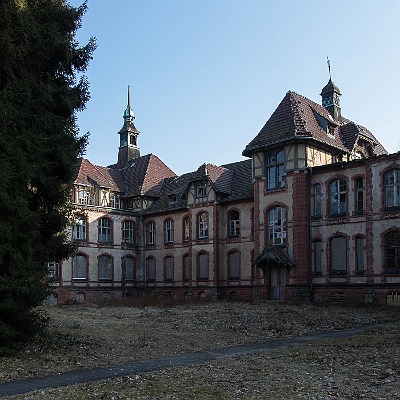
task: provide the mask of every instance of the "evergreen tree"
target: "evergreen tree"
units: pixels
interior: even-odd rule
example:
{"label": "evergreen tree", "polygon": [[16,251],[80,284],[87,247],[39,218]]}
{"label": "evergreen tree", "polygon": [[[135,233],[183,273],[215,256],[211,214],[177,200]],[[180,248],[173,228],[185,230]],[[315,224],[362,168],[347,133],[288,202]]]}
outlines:
{"label": "evergreen tree", "polygon": [[81,19],[86,9],[86,3],[76,9],[63,0],[2,0],[0,4],[0,233],[0,353],[6,353],[32,337],[43,325],[43,319],[34,309],[44,301],[49,293],[49,287],[46,281],[48,261],[60,260],[72,254],[73,249],[66,239],[65,232],[71,213],[67,203],[78,156],[82,154],[87,140],[86,134],[80,138],[76,120],[76,113],[84,108],[89,97],[87,80],[80,75],[86,68],[95,48],[95,42],[93,38],[84,47],[78,44],[74,36],[81,25]]}

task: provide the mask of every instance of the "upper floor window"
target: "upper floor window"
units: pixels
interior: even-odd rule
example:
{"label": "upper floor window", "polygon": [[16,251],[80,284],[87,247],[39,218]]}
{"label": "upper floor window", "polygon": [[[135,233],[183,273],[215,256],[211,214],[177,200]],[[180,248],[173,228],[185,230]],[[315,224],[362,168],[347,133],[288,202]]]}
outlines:
{"label": "upper floor window", "polygon": [[104,217],[99,220],[98,227],[98,241],[101,242],[111,242],[111,223],[110,219]]}
{"label": "upper floor window", "polygon": [[340,179],[336,179],[330,183],[330,216],[336,216],[345,215],[346,211],[346,182]]}
{"label": "upper floor window", "polygon": [[274,189],[279,188],[284,186],[283,176],[285,171],[284,166],[284,151],[279,151],[275,153],[268,154],[266,158],[266,171],[267,185],[267,189]]}
{"label": "upper floor window", "polygon": [[129,220],[125,220],[127,221],[123,221],[122,230],[122,238],[124,242],[129,243],[134,243],[135,239],[134,230],[134,222]]}
{"label": "upper floor window", "polygon": [[239,211],[235,210],[231,210],[228,215],[229,223],[229,236],[232,237],[239,237],[240,235],[240,215]]}
{"label": "upper floor window", "polygon": [[87,205],[92,204],[91,199],[90,190],[87,188],[79,188],[78,191],[78,203],[82,205]]}
{"label": "upper floor window", "polygon": [[156,242],[156,228],[155,223],[156,222],[152,221],[147,224],[147,244],[150,245],[154,245]]}
{"label": "upper floor window", "polygon": [[385,268],[386,272],[393,273],[400,273],[400,232],[392,232],[387,234],[386,234],[384,239],[385,241]]}
{"label": "upper floor window", "polygon": [[73,257],[73,279],[82,279],[82,280],[87,278],[87,258],[84,254],[78,254]]}
{"label": "upper floor window", "polygon": [[118,195],[114,193],[110,193],[110,197],[109,206],[116,209],[120,209],[121,208],[121,204],[119,195]]}
{"label": "upper floor window", "polygon": [[174,239],[174,237],[173,232],[174,234],[173,227],[173,220],[171,219],[167,219],[169,220],[165,221],[165,243],[173,243]]}
{"label": "upper floor window", "polygon": [[275,207],[268,212],[268,243],[271,245],[286,245],[286,209],[282,207]]}
{"label": "upper floor window", "polygon": [[129,199],[125,199],[124,204],[124,209],[127,210],[132,210],[134,208],[133,205],[133,199],[131,198],[127,198]]}
{"label": "upper floor window", "polygon": [[345,274],[347,271],[347,241],[345,237],[333,237],[330,242],[330,246],[331,272],[341,274]]}
{"label": "upper floor window", "polygon": [[321,184],[315,184],[314,187],[314,217],[317,218],[321,218],[322,214],[322,204],[321,200],[322,196],[321,189]]}
{"label": "upper floor window", "polygon": [[185,217],[183,220],[183,228],[182,226],[183,232],[183,240],[184,242],[188,242],[190,239],[190,221],[189,217]]}
{"label": "upper floor window", "polygon": [[364,180],[361,178],[357,178],[355,181],[355,210],[357,214],[362,214],[364,210]]}
{"label": "upper floor window", "polygon": [[168,196],[169,205],[170,204],[174,204],[178,202],[178,196],[176,194],[172,194]]}
{"label": "upper floor window", "polygon": [[208,216],[206,212],[203,212],[199,214],[197,218],[198,226],[198,239],[203,239],[208,238]]}
{"label": "upper floor window", "polygon": [[73,233],[73,240],[77,240],[84,241],[86,240],[86,220],[82,219],[78,219],[74,221],[72,229]]}
{"label": "upper floor window", "polygon": [[201,198],[206,197],[206,187],[205,182],[197,182],[195,186],[195,197],[197,198]]}
{"label": "upper floor window", "polygon": [[385,207],[388,209],[396,209],[400,208],[400,169],[390,171],[385,174]]}
{"label": "upper floor window", "polygon": [[99,268],[98,272],[98,276],[99,280],[112,280],[112,260],[111,256],[103,255],[99,257],[98,262],[98,268]]}

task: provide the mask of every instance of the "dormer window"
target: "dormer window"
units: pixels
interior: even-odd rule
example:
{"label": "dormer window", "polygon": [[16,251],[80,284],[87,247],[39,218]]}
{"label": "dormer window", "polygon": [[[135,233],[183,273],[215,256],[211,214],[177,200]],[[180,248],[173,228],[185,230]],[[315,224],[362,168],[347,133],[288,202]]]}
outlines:
{"label": "dormer window", "polygon": [[335,127],[334,129],[334,126],[328,124],[328,129],[327,131],[328,135],[329,135],[333,137],[335,136],[334,131]]}
{"label": "dormer window", "polygon": [[80,188],[78,192],[78,203],[82,205],[88,205],[91,203],[90,200],[90,190],[85,188]]}
{"label": "dormer window", "polygon": [[280,188],[284,186],[283,176],[285,171],[284,162],[284,151],[277,151],[279,152],[267,154],[266,159],[266,168],[267,190]]}
{"label": "dormer window", "polygon": [[173,195],[169,195],[168,200],[169,200],[169,204],[174,204],[178,202],[178,196],[175,194],[171,194]]}
{"label": "dormer window", "polygon": [[196,198],[202,198],[206,196],[206,187],[205,182],[197,182],[196,185]]}

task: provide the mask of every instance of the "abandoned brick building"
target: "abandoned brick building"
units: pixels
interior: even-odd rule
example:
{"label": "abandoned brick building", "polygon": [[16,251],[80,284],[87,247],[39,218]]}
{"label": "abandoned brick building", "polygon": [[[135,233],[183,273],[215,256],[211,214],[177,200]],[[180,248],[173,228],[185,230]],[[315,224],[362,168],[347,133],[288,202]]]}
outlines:
{"label": "abandoned brick building", "polygon": [[330,80],[321,92],[322,106],[294,92],[288,92],[261,130],[242,152],[247,160],[224,165],[203,164],[195,171],[178,176],[154,154],[140,155],[138,136],[128,94],[128,105],[124,113],[124,124],[119,132],[120,142],[117,164],[106,167],[98,166],[83,158],[79,161],[71,200],[85,215],[75,220],[71,229],[71,239],[80,246],[73,258],[50,264],[56,300],[60,304],[70,300],[94,302],[130,296],[156,296],[178,298],[309,301],[345,301],[363,303],[400,303],[400,153],[389,154],[368,130],[341,115],[340,89]]}

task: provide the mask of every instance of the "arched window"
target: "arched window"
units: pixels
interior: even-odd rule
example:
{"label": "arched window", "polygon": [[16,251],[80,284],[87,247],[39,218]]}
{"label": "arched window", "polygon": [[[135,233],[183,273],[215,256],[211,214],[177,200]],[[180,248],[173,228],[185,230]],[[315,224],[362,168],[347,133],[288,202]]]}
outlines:
{"label": "arched window", "polygon": [[343,274],[347,273],[347,264],[348,266],[347,257],[347,241],[345,237],[335,237],[330,240],[330,250],[331,268],[331,272],[338,274]]}
{"label": "arched window", "polygon": [[112,258],[107,255],[103,255],[98,258],[98,276],[99,280],[104,280],[111,281],[112,279]]}
{"label": "arched window", "polygon": [[182,230],[183,234],[183,240],[184,242],[188,242],[190,239],[190,221],[189,217],[185,217],[183,220]]}
{"label": "arched window", "polygon": [[240,215],[239,211],[235,210],[231,210],[228,214],[229,226],[229,237],[239,237],[240,235]]}
{"label": "arched window", "polygon": [[321,193],[321,183],[320,185],[319,183],[314,185],[314,217],[317,218],[321,218],[322,214],[322,210]]}
{"label": "arched window", "polygon": [[124,222],[123,220],[122,231],[122,238],[124,242],[129,243],[134,243],[135,241],[134,222],[130,220],[125,220]]}
{"label": "arched window", "polygon": [[154,221],[152,221],[147,224],[147,243],[148,245],[152,245],[156,244],[156,226]]}
{"label": "arched window", "polygon": [[98,241],[104,243],[110,243],[111,241],[111,220],[108,218],[103,217],[99,220],[98,227]]}
{"label": "arched window", "polygon": [[355,181],[355,210],[357,214],[362,214],[364,210],[364,180],[361,178],[357,178]]}
{"label": "arched window", "polygon": [[83,280],[87,279],[87,259],[86,255],[82,254],[78,254],[73,257],[73,279],[79,280]]}
{"label": "arched window", "polygon": [[336,179],[330,183],[330,216],[342,216],[346,214],[346,183],[344,180]]}
{"label": "arched window", "polygon": [[165,281],[168,282],[172,282],[174,278],[174,268],[173,257],[169,256],[167,256],[164,261],[165,265]]}
{"label": "arched window", "polygon": [[268,245],[286,245],[286,209],[282,207],[276,207],[269,210],[268,215]]}
{"label": "arched window", "polygon": [[397,232],[391,232],[385,235],[385,268],[386,272],[391,273],[400,273],[400,232],[396,231]]}
{"label": "arched window", "polygon": [[164,224],[165,230],[165,243],[173,243],[174,239],[174,230],[173,221],[172,219],[168,219]]}
{"label": "arched window", "polygon": [[240,253],[237,251],[231,251],[228,255],[228,279],[231,280],[239,280],[240,276]]}
{"label": "arched window", "polygon": [[130,256],[126,256],[123,260],[124,272],[125,281],[127,282],[131,282],[135,280],[136,266],[136,262],[135,258]]}
{"label": "arched window", "polygon": [[197,216],[198,234],[198,239],[204,239],[208,238],[208,215],[206,212],[202,212]]}
{"label": "arched window", "polygon": [[396,209],[400,208],[400,169],[396,169],[398,170],[393,170],[386,173],[384,181],[385,183],[385,205],[386,209]]}
{"label": "arched window", "polygon": [[198,264],[198,280],[201,281],[208,280],[209,272],[209,267],[208,263],[209,263],[208,253],[204,252],[200,252],[202,253],[199,253],[197,258]]}
{"label": "arched window", "polygon": [[155,282],[156,276],[156,262],[155,258],[151,257],[147,259],[147,278],[148,282]]}

